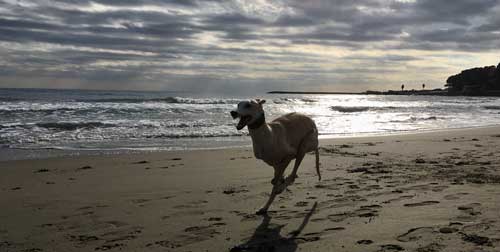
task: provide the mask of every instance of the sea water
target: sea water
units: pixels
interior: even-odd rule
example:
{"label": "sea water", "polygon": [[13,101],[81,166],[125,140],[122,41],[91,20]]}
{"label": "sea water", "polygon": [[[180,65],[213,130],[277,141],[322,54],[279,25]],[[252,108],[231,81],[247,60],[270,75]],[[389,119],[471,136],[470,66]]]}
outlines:
{"label": "sea water", "polygon": [[234,109],[239,101],[254,98],[262,98],[268,100],[264,105],[268,122],[285,113],[298,112],[311,116],[315,121],[321,138],[327,138],[395,134],[458,128],[486,126],[500,124],[500,98],[490,97],[411,96],[363,95],[313,95],[257,94],[253,97],[211,95],[177,92],[99,91],[77,90],[14,89],[0,89],[0,151],[19,149],[40,150],[54,149],[65,150],[171,150],[249,146],[251,142],[247,130],[237,131],[229,112]]}

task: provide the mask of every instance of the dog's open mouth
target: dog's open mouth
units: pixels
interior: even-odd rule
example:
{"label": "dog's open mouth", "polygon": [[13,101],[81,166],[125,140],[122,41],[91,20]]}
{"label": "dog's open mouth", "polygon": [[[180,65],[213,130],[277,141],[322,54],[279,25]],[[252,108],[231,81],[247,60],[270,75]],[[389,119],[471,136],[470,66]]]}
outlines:
{"label": "dog's open mouth", "polygon": [[244,128],[252,118],[250,115],[248,115],[240,117],[240,120],[236,127],[238,129],[236,130],[240,130]]}

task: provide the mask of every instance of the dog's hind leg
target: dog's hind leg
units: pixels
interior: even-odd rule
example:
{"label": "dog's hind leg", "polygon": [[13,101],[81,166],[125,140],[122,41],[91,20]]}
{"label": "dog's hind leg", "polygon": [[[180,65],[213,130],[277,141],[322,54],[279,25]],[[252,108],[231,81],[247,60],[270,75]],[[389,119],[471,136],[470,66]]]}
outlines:
{"label": "dog's hind leg", "polygon": [[286,187],[287,186],[293,184],[293,183],[298,176],[297,177],[297,172],[300,165],[306,153],[313,150],[312,147],[316,144],[311,140],[315,140],[312,138],[314,131],[311,131],[299,144],[297,152],[295,156],[295,162],[293,170],[285,180]]}
{"label": "dog's hind leg", "polygon": [[293,183],[298,176],[297,177],[297,172],[300,165],[305,155],[305,153],[301,147],[301,149],[297,154],[292,172],[289,174],[285,180],[285,185],[287,186],[293,184]]}

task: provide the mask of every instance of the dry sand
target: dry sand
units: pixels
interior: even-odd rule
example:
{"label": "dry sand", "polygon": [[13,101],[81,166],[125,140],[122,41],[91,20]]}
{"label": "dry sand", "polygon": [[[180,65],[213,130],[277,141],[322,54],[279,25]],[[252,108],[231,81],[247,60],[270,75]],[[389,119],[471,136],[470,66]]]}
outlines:
{"label": "dry sand", "polygon": [[307,155],[299,171],[299,179],[275,201],[268,216],[257,216],[252,213],[265,202],[271,187],[272,168],[255,159],[250,149],[236,149],[155,153],[135,155],[91,156],[0,162],[0,251],[289,251],[500,251],[500,127],[459,130],[410,135],[326,140],[321,142],[321,167],[324,181],[318,182],[313,167],[314,155]]}

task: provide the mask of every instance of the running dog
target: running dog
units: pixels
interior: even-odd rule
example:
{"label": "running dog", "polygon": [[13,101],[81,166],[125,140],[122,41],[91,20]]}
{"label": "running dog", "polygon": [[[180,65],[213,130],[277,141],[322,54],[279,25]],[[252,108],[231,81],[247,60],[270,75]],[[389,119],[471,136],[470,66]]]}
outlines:
{"label": "running dog", "polygon": [[[236,110],[230,112],[233,119],[240,118],[236,128],[240,130],[247,126],[252,140],[254,154],[257,159],[261,159],[266,163],[274,168],[274,177],[271,182],[273,186],[270,197],[264,206],[257,211],[257,214],[266,214],[271,204],[274,200],[276,196],[285,190],[287,186],[291,185],[297,177],[297,171],[306,153],[315,151],[316,161],[316,170],[319,180],[321,180],[321,176],[319,168],[318,131],[314,121],[310,117],[297,113],[292,113],[286,114],[276,119],[269,123],[266,123],[263,107],[265,100],[256,99],[258,100],[243,101],[238,103]],[[294,167],[291,173],[285,179],[283,176],[286,168],[293,159],[295,159]]]}

